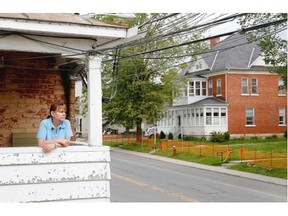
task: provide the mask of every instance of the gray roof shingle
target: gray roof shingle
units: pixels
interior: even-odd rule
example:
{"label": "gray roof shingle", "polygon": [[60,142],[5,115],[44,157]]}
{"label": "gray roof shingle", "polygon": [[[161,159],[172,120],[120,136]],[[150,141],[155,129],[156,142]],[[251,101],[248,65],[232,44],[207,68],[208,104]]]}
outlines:
{"label": "gray roof shingle", "polygon": [[[228,68],[249,68],[251,63],[259,57],[261,53],[261,49],[256,42],[249,43],[246,35],[241,34],[237,33],[230,36],[216,45],[213,49],[213,52],[202,55],[203,58],[210,68],[212,70],[216,70]],[[214,63],[215,57],[216,59]],[[213,67],[211,67],[213,63]]]}

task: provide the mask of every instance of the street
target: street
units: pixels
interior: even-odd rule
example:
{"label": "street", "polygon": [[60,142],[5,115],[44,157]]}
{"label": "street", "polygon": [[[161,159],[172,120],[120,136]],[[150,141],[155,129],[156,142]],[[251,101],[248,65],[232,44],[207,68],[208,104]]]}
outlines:
{"label": "street", "polygon": [[111,202],[287,202],[287,191],[286,186],[269,183],[260,181],[201,169],[150,159],[116,151],[111,148]]}

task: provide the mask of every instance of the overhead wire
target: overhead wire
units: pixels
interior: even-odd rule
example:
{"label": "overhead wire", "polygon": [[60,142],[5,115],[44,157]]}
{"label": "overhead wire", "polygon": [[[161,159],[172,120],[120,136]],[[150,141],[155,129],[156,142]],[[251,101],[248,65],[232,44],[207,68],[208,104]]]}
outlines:
{"label": "overhead wire", "polygon": [[[121,58],[128,58],[137,56],[145,54],[153,53],[168,49],[170,49],[174,47],[178,47],[199,42],[206,40],[208,40],[214,37],[225,36],[238,32],[238,29],[237,31],[233,31],[217,35],[215,35],[201,39],[188,42],[172,46],[170,46],[158,49],[150,50],[143,52],[142,52],[127,56],[121,56]],[[80,51],[80,53],[70,54],[72,55],[58,55],[60,54],[54,55],[45,56],[33,57],[8,59],[9,60],[20,60],[29,59],[46,58],[59,57],[57,56],[66,57],[72,56],[85,55],[92,51],[88,51],[77,49],[73,49],[73,48],[70,50]],[[284,21],[282,20],[278,21],[275,21],[271,23],[267,23],[256,26],[254,26],[244,29],[241,30],[244,31],[249,31],[275,24],[276,23]],[[240,16],[241,15],[237,14],[236,15],[225,17],[221,20],[221,22],[218,20],[218,24],[220,23],[228,20],[231,18]],[[50,45],[57,46],[61,48],[70,49],[69,47],[62,46],[57,44],[49,43],[48,44]],[[24,36],[28,39],[42,43],[44,41],[35,40],[32,38]],[[214,21],[209,23],[210,27],[213,23],[214,26],[216,22],[215,23]],[[205,25],[206,24],[202,24],[200,27]],[[104,54],[100,52],[99,52],[97,53]],[[207,26],[206,26],[208,29],[208,24]],[[177,33],[179,34],[179,30]],[[175,32],[172,34],[176,34]],[[147,59],[150,57],[146,57]]]}

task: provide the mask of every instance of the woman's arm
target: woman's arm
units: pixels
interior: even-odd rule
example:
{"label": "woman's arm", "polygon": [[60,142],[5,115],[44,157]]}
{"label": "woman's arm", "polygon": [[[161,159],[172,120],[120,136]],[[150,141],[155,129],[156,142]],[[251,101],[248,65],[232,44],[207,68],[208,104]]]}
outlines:
{"label": "woman's arm", "polygon": [[52,150],[57,148],[58,147],[67,147],[70,143],[70,138],[66,139],[62,139],[48,140],[38,139],[38,143],[39,147],[41,147],[44,151],[45,152],[51,152]]}

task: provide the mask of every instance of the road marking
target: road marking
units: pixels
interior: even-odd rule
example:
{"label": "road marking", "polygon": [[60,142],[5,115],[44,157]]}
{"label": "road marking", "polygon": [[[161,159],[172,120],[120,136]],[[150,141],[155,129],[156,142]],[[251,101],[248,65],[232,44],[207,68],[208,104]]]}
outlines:
{"label": "road marking", "polygon": [[153,185],[147,184],[143,182],[137,180],[124,176],[113,173],[110,174],[114,177],[122,180],[145,188],[159,192],[170,196],[173,197],[180,199],[187,202],[199,202],[198,200],[194,199],[191,197],[185,196],[181,194],[172,192],[170,192],[159,187]]}

